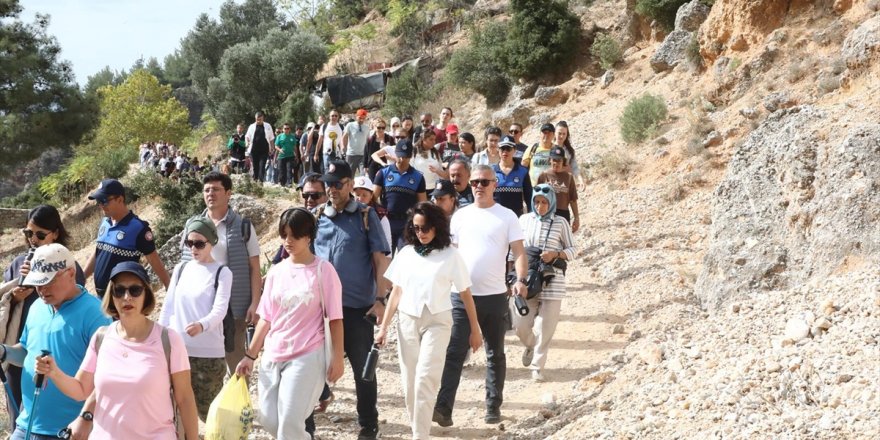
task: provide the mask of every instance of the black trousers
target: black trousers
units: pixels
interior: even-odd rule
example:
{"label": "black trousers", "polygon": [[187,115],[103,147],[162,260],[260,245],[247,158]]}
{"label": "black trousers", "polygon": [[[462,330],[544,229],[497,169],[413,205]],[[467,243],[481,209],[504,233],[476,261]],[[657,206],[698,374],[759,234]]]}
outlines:
{"label": "black trousers", "polygon": [[377,394],[378,392],[377,381],[367,382],[360,377],[374,341],[374,326],[364,318],[369,308],[355,308],[343,307],[344,345],[344,350],[349,360],[355,380],[355,384],[357,399],[357,409],[359,425],[364,428],[378,428]]}
{"label": "black trousers", "polygon": [[279,171],[278,182],[283,186],[289,186],[291,182],[295,180],[295,175],[293,167],[295,162],[295,158],[293,157],[278,159],[279,165]]}
{"label": "black trousers", "polygon": [[252,161],[252,171],[253,179],[258,182],[262,182],[265,178],[265,174],[266,164],[268,160],[268,153],[259,151],[252,151],[251,155]]}
{"label": "black trousers", "polygon": [[[503,401],[503,391],[506,374],[506,358],[504,350],[504,339],[508,324],[508,302],[506,293],[474,297],[478,321],[483,335],[484,347],[487,357],[487,367],[485,383],[486,393],[485,400],[487,409],[499,409]],[[453,317],[453,326],[435,409],[443,415],[451,416],[466,354],[469,349],[470,325],[464,305],[458,293],[452,293]]]}

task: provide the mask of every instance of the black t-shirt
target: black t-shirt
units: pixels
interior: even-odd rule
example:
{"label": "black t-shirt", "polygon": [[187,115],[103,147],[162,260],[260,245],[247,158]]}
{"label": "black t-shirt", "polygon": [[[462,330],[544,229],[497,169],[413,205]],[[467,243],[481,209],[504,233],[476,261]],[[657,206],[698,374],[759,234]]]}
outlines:
{"label": "black t-shirt", "polygon": [[372,154],[380,150],[385,145],[395,145],[395,138],[386,133],[383,139],[379,139],[376,134],[370,136],[366,145],[364,153],[364,161],[368,172],[368,176],[371,182],[376,174],[382,167],[382,165],[371,158]]}
{"label": "black t-shirt", "polygon": [[257,123],[254,133],[252,144],[252,155],[254,152],[259,153],[268,154],[269,150],[268,142],[266,137],[264,124]]}

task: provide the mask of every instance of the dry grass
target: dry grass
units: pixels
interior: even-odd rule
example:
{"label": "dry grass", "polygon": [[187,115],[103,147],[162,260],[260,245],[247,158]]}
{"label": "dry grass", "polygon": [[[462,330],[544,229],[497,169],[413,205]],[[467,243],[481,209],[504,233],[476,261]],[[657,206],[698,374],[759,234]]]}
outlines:
{"label": "dry grass", "polygon": [[626,153],[620,150],[615,149],[608,151],[601,155],[593,166],[593,176],[599,178],[603,178],[624,177],[633,171],[636,161]]}
{"label": "dry grass", "polygon": [[79,221],[73,222],[69,222],[65,225],[71,237],[68,248],[75,250],[81,249],[89,245],[95,241],[98,226],[103,215],[102,211],[96,209],[93,213]]}

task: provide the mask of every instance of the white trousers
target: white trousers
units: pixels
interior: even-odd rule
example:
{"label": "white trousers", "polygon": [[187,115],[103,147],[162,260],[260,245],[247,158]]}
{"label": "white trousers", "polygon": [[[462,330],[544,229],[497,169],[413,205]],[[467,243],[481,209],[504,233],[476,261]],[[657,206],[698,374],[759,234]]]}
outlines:
{"label": "white trousers", "polygon": [[310,353],[285,362],[262,362],[259,374],[259,419],[265,430],[279,440],[309,440],[310,437],[305,428],[305,421],[312,412],[320,396],[326,378],[324,346]]}
{"label": "white trousers", "polygon": [[415,317],[402,312],[398,313],[398,347],[402,381],[407,412],[411,421],[413,439],[429,439],[433,413],[445,361],[447,347],[450,339],[453,320],[451,310],[431,314],[426,306],[420,317]]}
{"label": "white trousers", "polygon": [[520,316],[516,311],[512,312],[517,335],[522,343],[527,347],[534,347],[534,353],[530,368],[532,370],[542,371],[546,363],[550,344],[559,320],[562,300],[541,300],[540,296],[527,300],[530,311],[526,316]]}

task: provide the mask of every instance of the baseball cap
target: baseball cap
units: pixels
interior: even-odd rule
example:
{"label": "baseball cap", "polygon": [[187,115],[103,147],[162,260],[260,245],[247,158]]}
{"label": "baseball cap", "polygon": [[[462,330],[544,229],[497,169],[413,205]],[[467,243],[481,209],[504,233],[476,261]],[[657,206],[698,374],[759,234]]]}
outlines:
{"label": "baseball cap", "polygon": [[361,108],[362,109],[358,109],[356,113],[356,116],[360,117],[362,116],[366,117],[368,113],[367,112],[365,109]]}
{"label": "baseball cap", "polygon": [[503,137],[499,144],[499,148],[516,148],[516,143],[513,137],[508,135]]}
{"label": "baseball cap", "polygon": [[435,198],[446,195],[457,195],[457,191],[456,191],[453,183],[448,180],[442,179],[438,180],[434,189],[430,195]]}
{"label": "baseball cap", "polygon": [[554,124],[546,123],[541,126],[541,132],[544,132],[549,131],[554,132],[555,130]]}
{"label": "baseball cap", "polygon": [[132,261],[124,261],[119,263],[112,269],[110,277],[111,280],[121,273],[129,273],[138,277],[145,285],[149,286],[150,284],[149,277],[146,271],[140,263]]}
{"label": "baseball cap", "polygon": [[412,142],[408,139],[404,139],[399,141],[396,145],[395,150],[395,157],[407,158],[412,157],[413,153],[413,146]]}
{"label": "baseball cap", "polygon": [[315,123],[313,122],[308,122],[307,127],[306,125],[306,130],[310,130],[315,127]]}
{"label": "baseball cap", "polygon": [[322,175],[321,180],[325,182],[335,182],[340,181],[345,178],[352,178],[353,174],[350,165],[344,161],[334,160],[327,166],[327,171]]}
{"label": "baseball cap", "polygon": [[353,189],[365,189],[371,191],[373,190],[373,185],[371,181],[365,176],[359,176],[354,179],[354,185]]}
{"label": "baseball cap", "polygon": [[558,146],[554,146],[550,151],[549,155],[550,159],[565,159],[565,153],[562,147]]}
{"label": "baseball cap", "polygon": [[71,267],[75,267],[75,261],[72,254],[69,249],[62,245],[57,243],[53,243],[38,247],[35,252],[32,260],[30,270],[22,284],[28,286],[43,286],[50,283],[54,278],[57,273]]}
{"label": "baseball cap", "polygon": [[125,196],[125,191],[124,187],[117,179],[106,179],[101,181],[98,188],[88,196],[88,200],[96,200],[100,202],[106,202],[109,197],[114,196]]}
{"label": "baseball cap", "polygon": [[458,134],[459,132],[457,125],[453,124],[448,124],[446,127],[445,132],[448,134]]}

